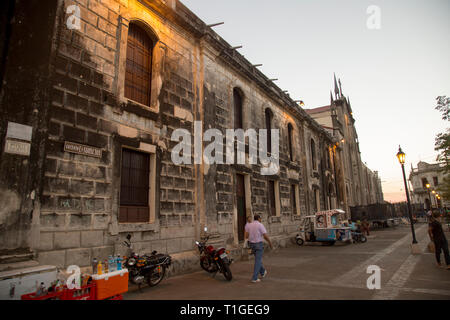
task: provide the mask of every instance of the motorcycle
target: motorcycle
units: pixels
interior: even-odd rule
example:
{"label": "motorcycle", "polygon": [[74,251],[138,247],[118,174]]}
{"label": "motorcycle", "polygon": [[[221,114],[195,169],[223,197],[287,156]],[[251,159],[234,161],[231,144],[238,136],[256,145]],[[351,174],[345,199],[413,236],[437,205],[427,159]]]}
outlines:
{"label": "motorcycle", "polygon": [[353,243],[364,243],[368,240],[367,239],[363,233],[359,232],[352,231],[352,237]]}
{"label": "motorcycle", "polygon": [[[210,273],[214,273],[214,277],[217,272],[221,272],[224,276],[226,280],[231,281],[232,279],[232,274],[230,269],[230,265],[234,261],[228,257],[229,251],[227,251],[222,247],[216,250],[212,245],[207,245],[207,242],[211,236],[207,235],[201,238],[201,242],[197,241],[195,242],[197,246],[200,253],[200,264],[201,268]],[[205,232],[208,230],[205,228]]]}
{"label": "motorcycle", "polygon": [[128,269],[131,282],[138,285],[140,290],[141,284],[145,282],[151,287],[160,283],[166,274],[166,270],[170,265],[172,259],[170,255],[158,253],[154,251],[149,255],[139,255],[132,251],[131,239],[131,235],[127,234],[127,241],[122,242],[128,248],[131,253],[124,259],[124,266]]}

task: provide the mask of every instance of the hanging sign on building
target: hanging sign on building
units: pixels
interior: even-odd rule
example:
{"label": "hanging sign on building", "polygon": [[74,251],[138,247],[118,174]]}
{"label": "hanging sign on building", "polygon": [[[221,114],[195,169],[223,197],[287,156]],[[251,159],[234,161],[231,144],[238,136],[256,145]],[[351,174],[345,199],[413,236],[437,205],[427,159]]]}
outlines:
{"label": "hanging sign on building", "polygon": [[64,147],[64,151],[68,152],[75,153],[82,155],[95,157],[100,158],[102,157],[102,150],[99,148],[94,147],[75,143],[67,141],[65,141]]}
{"label": "hanging sign on building", "polygon": [[15,154],[19,155],[28,156],[30,155],[31,144],[28,142],[24,142],[16,140],[8,139],[7,138],[5,145],[5,153]]}
{"label": "hanging sign on building", "polygon": [[27,141],[31,141],[32,135],[32,127],[27,125],[24,125],[12,122],[8,122],[7,134],[6,137],[9,138]]}
{"label": "hanging sign on building", "polygon": [[32,134],[32,127],[27,125],[23,125],[18,123],[12,122],[8,122],[4,152],[7,153],[28,156],[30,155]]}

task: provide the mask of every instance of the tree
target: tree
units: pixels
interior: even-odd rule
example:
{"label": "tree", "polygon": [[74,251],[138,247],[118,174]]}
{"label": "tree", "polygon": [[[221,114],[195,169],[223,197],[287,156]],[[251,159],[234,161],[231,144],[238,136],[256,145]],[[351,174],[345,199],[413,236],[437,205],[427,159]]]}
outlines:
{"label": "tree", "polygon": [[[440,152],[435,160],[444,165],[444,174],[448,173],[450,169],[449,154],[450,156],[450,130],[448,127],[445,132],[438,133],[435,139],[435,151]],[[439,96],[436,99],[438,105],[434,108],[440,112],[444,121],[450,121],[450,98],[445,96]],[[446,175],[443,180],[443,182],[439,185],[438,190],[441,194],[444,199],[450,199],[450,175]]]}

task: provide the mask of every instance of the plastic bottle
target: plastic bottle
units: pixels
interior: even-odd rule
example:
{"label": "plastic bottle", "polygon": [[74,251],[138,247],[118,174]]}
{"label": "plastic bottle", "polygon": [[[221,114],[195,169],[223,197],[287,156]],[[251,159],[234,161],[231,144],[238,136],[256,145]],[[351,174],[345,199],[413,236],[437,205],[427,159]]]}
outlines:
{"label": "plastic bottle", "polygon": [[99,275],[103,274],[103,270],[101,261],[99,261],[97,265],[97,274]]}
{"label": "plastic bottle", "polygon": [[47,290],[46,291],[46,287],[44,283],[45,282],[41,282],[39,289],[39,291],[37,295],[40,296],[41,296],[45,295]]}
{"label": "plastic bottle", "polygon": [[35,296],[39,296],[40,294],[40,289],[38,281],[36,279],[35,284],[36,291],[35,292]]}
{"label": "plastic bottle", "polygon": [[109,272],[109,268],[108,261],[109,260],[105,259],[103,264],[104,268],[104,273],[108,273]]}
{"label": "plastic bottle", "polygon": [[92,262],[92,270],[93,274],[95,274],[97,270],[97,267],[98,261],[95,257]]}
{"label": "plastic bottle", "polygon": [[117,270],[122,270],[122,260],[120,256],[121,255],[117,255],[116,262],[117,266]]}
{"label": "plastic bottle", "polygon": [[115,271],[115,260],[112,255],[109,255],[108,260],[108,268],[109,272],[111,272]]}

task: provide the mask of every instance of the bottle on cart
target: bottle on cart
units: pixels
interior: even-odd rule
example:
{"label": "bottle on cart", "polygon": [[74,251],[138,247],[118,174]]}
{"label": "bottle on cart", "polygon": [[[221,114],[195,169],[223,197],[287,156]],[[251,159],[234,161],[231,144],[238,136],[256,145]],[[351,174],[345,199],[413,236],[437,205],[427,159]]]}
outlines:
{"label": "bottle on cart", "polygon": [[111,272],[115,271],[115,265],[114,267],[115,262],[113,256],[111,255],[109,255],[108,260],[108,268],[109,272]]}
{"label": "bottle on cart", "polygon": [[98,262],[97,258],[94,258],[92,261],[92,273],[95,274],[97,270],[97,266]]}
{"label": "bottle on cart", "polygon": [[46,294],[46,287],[44,283],[45,282],[41,282],[40,287],[39,285],[39,289],[37,293],[37,296],[42,296]]}
{"label": "bottle on cart", "polygon": [[104,268],[104,272],[107,273],[109,272],[109,268],[108,261],[109,260],[105,259],[103,264]]}
{"label": "bottle on cart", "polygon": [[99,261],[97,265],[97,274],[99,275],[103,274],[103,267],[101,261]]}
{"label": "bottle on cart", "polygon": [[118,270],[122,270],[122,260],[120,256],[120,254],[118,254],[116,259],[117,269]]}
{"label": "bottle on cart", "polygon": [[35,296],[39,296],[40,290],[39,284],[37,280],[35,282]]}

